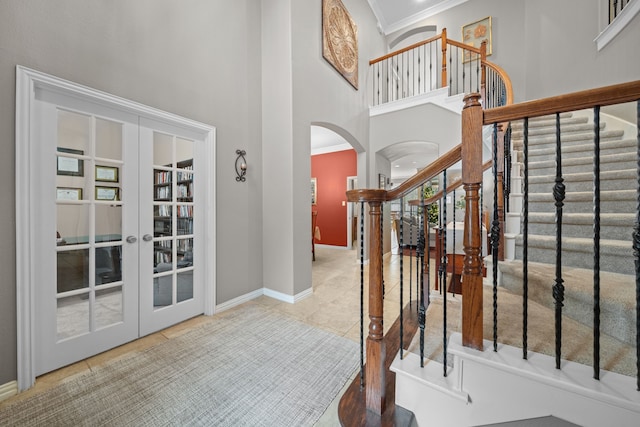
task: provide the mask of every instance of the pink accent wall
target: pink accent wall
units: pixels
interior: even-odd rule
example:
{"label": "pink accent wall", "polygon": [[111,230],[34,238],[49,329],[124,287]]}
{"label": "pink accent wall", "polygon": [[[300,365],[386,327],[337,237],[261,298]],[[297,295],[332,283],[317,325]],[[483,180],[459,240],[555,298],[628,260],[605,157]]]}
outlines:
{"label": "pink accent wall", "polygon": [[317,222],[321,235],[321,240],[316,240],[317,244],[340,246],[347,246],[347,208],[346,203],[347,177],[357,175],[357,155],[354,149],[311,156],[311,177],[317,179],[317,205],[312,206],[312,210],[318,211]]}

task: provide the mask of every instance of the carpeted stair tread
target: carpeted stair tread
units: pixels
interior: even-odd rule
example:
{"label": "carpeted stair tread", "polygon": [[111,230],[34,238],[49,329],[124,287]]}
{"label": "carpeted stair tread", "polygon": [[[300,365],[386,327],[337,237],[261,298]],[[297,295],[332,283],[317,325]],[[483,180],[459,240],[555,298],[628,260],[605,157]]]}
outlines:
{"label": "carpeted stair tread", "polygon": [[[633,226],[635,219],[635,214],[629,213],[601,213],[600,218],[601,225],[618,226],[620,227]],[[594,218],[593,213],[570,213],[572,214],[563,215],[563,224],[586,225],[592,226]],[[530,213],[528,219],[529,223],[554,223],[555,219],[555,213],[541,212],[533,212],[535,213]]]}
{"label": "carpeted stair tread", "polygon": [[[628,242],[631,238],[635,221],[635,215],[623,213],[601,213],[600,218],[600,237],[612,240],[620,240]],[[593,236],[594,218],[593,213],[563,213],[562,230],[564,237],[580,237]],[[555,219],[555,212],[531,212],[528,218],[528,229],[529,235],[546,235],[551,236],[555,235],[556,230]]]}
{"label": "carpeted stair tread", "polygon": [[[555,115],[545,115],[547,116],[531,117],[528,120],[529,124],[529,128],[536,127],[544,127],[555,126],[556,119]],[[561,123],[583,123],[588,121],[588,117],[574,117],[572,112],[570,112],[560,114]],[[510,122],[514,132],[518,131],[524,128],[524,120],[518,120]]]}
{"label": "carpeted stair tread", "polygon": [[[593,132],[594,128],[593,124],[588,123],[588,119],[585,117],[583,118],[576,118],[561,120],[560,128],[563,133],[574,132],[580,132],[582,133]],[[555,134],[555,120],[544,122],[544,126],[529,126],[529,130],[528,132],[529,138],[541,135]],[[519,140],[524,138],[524,130],[520,130],[512,132],[512,139]],[[606,123],[605,126],[601,126],[601,130],[605,129]]]}
{"label": "carpeted stair tread", "polygon": [[[600,273],[600,311],[601,331],[632,346],[635,346],[635,276],[616,273]],[[562,274],[563,282],[565,289],[563,307],[563,314],[591,328],[593,324],[593,271],[589,269],[562,267]],[[555,307],[552,288],[555,282],[555,267],[547,264],[528,262],[528,295],[530,299],[550,309]],[[523,266],[522,261],[500,261],[500,270],[502,274],[502,286],[514,293],[522,294],[522,286]]]}
{"label": "carpeted stair tread", "polygon": [[[634,163],[634,157],[630,158],[628,154],[607,154],[605,155],[601,155],[600,160],[601,165],[608,163],[616,164],[620,163],[625,165],[630,162]],[[562,164],[563,168],[567,168],[576,165],[578,166],[593,165],[593,155],[589,156],[577,157],[572,158],[563,159]],[[548,169],[555,168],[556,164],[555,159],[551,160],[529,161],[529,167],[530,171],[536,169]],[[630,169],[628,166],[623,169]]]}
{"label": "carpeted stair tread", "polygon": [[[601,182],[609,180],[616,181],[632,181],[637,188],[637,169],[623,169],[625,170],[607,171],[601,171],[600,177]],[[592,183],[594,178],[593,172],[576,172],[578,173],[563,174],[563,177],[565,184],[569,182],[579,182],[586,181]],[[537,175],[529,177],[529,185],[533,185],[543,183],[555,183],[555,174],[548,174],[546,175]]]}
{"label": "carpeted stair tread", "polygon": [[[604,201],[622,201],[635,200],[637,195],[636,190],[623,190],[615,191],[601,191],[600,198]],[[565,204],[572,202],[577,202],[588,201],[593,202],[593,192],[584,191],[582,192],[570,192],[566,193]],[[555,202],[553,194],[547,193],[534,193],[529,195],[529,202],[549,202],[553,203]]]}
{"label": "carpeted stair tread", "polygon": [[[604,142],[600,144],[601,155],[627,153],[635,153],[637,146],[637,140],[626,139],[624,140],[613,140]],[[586,153],[591,153],[594,147],[593,142],[586,144],[579,144],[567,146],[562,148],[562,153],[563,159],[574,157],[584,157]],[[533,149],[529,149],[529,161],[539,161],[545,159],[555,159],[556,152],[555,145],[543,148]]]}
{"label": "carpeted stair tread", "polygon": [[[522,348],[522,296],[503,288],[498,288],[498,338],[500,343]],[[554,355],[554,311],[530,298],[528,305],[528,350],[552,356]],[[592,339],[593,333],[591,328],[565,315],[563,317],[563,341],[562,358],[588,365],[592,364]],[[425,326],[425,353],[426,364],[431,360],[442,364],[443,358],[443,298],[435,290],[431,295],[431,304],[427,307]],[[634,347],[603,332],[601,336],[601,368],[607,370],[630,376],[635,376],[635,358]],[[461,332],[461,313],[460,309],[463,297],[459,295],[454,298],[449,295],[447,299],[447,336],[454,332]],[[483,293],[484,305],[484,336],[488,341],[493,339],[493,294],[491,286],[485,284]],[[419,355],[419,333],[418,332],[407,350]],[[450,356],[447,361],[449,366],[454,362]]]}
{"label": "carpeted stair tread", "polygon": [[[563,146],[578,142],[578,143],[592,141],[593,139],[593,132],[575,132],[571,133],[562,133],[561,138],[561,142]],[[555,134],[543,134],[533,137],[529,137],[529,148],[531,149],[535,146],[537,146],[556,143],[556,138]],[[619,139],[623,137],[625,131],[619,130],[602,130],[600,133],[600,140],[602,142],[614,139]],[[522,145],[517,141],[513,141],[515,148]]]}

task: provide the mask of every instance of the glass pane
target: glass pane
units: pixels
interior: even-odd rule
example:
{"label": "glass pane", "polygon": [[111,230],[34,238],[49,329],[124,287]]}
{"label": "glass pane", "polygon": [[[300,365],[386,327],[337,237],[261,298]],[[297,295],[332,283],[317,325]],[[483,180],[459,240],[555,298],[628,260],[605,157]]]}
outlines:
{"label": "glass pane", "polygon": [[155,205],[154,208],[154,237],[172,236],[172,205]]}
{"label": "glass pane", "polygon": [[171,194],[172,186],[171,184],[172,180],[172,172],[154,169],[154,201],[172,201],[172,192]]}
{"label": "glass pane", "polygon": [[89,249],[63,251],[57,253],[57,280],[56,284],[58,293],[79,289],[88,288],[89,284]]}
{"label": "glass pane", "polygon": [[177,172],[176,189],[176,193],[177,201],[182,202],[193,202],[193,173],[189,172],[179,171]]}
{"label": "glass pane", "polygon": [[154,307],[161,307],[165,306],[172,305],[173,301],[173,274],[169,274],[164,276],[154,278],[154,284],[153,288],[154,292]]}
{"label": "glass pane", "polygon": [[123,321],[123,297],[122,286],[96,291],[95,306],[95,324],[97,329],[119,323]]}
{"label": "glass pane", "polygon": [[193,205],[177,205],[177,235],[184,235],[193,234]]}
{"label": "glass pane", "polygon": [[108,247],[101,247],[95,248],[95,284],[97,285],[115,282],[122,280],[121,261],[121,246],[110,246]]}
{"label": "glass pane", "polygon": [[116,160],[122,160],[122,148],[123,128],[122,124],[107,120],[96,118],[96,157],[106,158]]}
{"label": "glass pane", "polygon": [[89,239],[90,211],[89,205],[82,205],[78,204],[72,205],[58,204],[57,207],[56,229],[57,233],[57,242],[58,246],[80,244],[88,243]]}
{"label": "glass pane", "polygon": [[58,110],[58,143],[59,151],[68,150],[76,154],[82,154],[91,155],[88,152],[90,146],[91,130],[91,116],[84,115],[62,110]]}
{"label": "glass pane", "polygon": [[188,300],[193,298],[193,270],[189,270],[191,271],[179,272],[177,275],[177,302]]}
{"label": "glass pane", "polygon": [[89,299],[88,294],[84,294],[57,299],[57,310],[56,314],[57,328],[57,338],[60,340],[84,334],[89,332]]}
{"label": "glass pane", "polygon": [[191,169],[192,171],[193,148],[194,142],[191,140],[182,139],[177,137],[176,140],[176,157],[178,162],[177,165],[178,168]]}
{"label": "glass pane", "polygon": [[162,166],[171,167],[173,164],[173,138],[172,136],[156,132],[154,132],[153,139],[153,164],[157,166]]}
{"label": "glass pane", "polygon": [[122,207],[118,205],[95,204],[95,212],[96,242],[121,241],[122,237]]}
{"label": "glass pane", "polygon": [[160,241],[154,241],[154,273],[161,273],[173,269],[172,256],[172,240],[164,240]]}
{"label": "glass pane", "polygon": [[177,255],[177,268],[184,268],[193,266],[193,238],[186,239],[179,239],[176,241]]}

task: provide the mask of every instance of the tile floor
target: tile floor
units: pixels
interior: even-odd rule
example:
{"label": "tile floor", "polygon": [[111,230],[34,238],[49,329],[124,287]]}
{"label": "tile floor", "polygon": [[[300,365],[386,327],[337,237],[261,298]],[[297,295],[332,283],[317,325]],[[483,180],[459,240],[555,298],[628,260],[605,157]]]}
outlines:
{"label": "tile floor", "polygon": [[[262,296],[244,304],[260,304],[297,320],[359,342],[360,338],[360,267],[359,254],[354,250],[316,246],[316,260],[313,264],[312,275],[313,295],[295,304],[291,304]],[[38,377],[35,386],[19,395],[0,403],[0,405],[45,391],[65,379],[85,372],[106,362],[138,352],[185,333],[203,323],[215,321],[215,316],[200,316],[87,359]],[[399,269],[400,255],[385,254],[384,261],[386,298],[384,307],[385,317],[391,321],[385,322],[385,330],[392,324],[399,312]],[[317,424],[323,426],[337,425],[337,398]],[[367,294],[365,286],[364,297],[365,319],[367,315]],[[409,270],[408,257],[405,257],[405,282]],[[404,300],[408,301],[408,289],[405,284]],[[365,264],[364,271],[365,282],[368,276],[368,268]],[[365,334],[369,323],[365,320]]]}

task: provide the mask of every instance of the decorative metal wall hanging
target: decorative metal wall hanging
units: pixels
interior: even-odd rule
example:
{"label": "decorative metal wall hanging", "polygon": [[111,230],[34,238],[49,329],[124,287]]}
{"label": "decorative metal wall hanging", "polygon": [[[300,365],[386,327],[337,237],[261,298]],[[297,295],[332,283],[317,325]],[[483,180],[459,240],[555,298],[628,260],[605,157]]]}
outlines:
{"label": "decorative metal wall hanging", "polygon": [[323,45],[323,57],[356,89],[358,89],[358,51],[357,28],[348,11],[340,0],[323,0],[322,21]]}
{"label": "decorative metal wall hanging", "polygon": [[237,157],[235,162],[236,180],[238,182],[244,182],[246,179],[246,175],[247,165],[245,156],[247,151],[238,149],[236,151]]}

